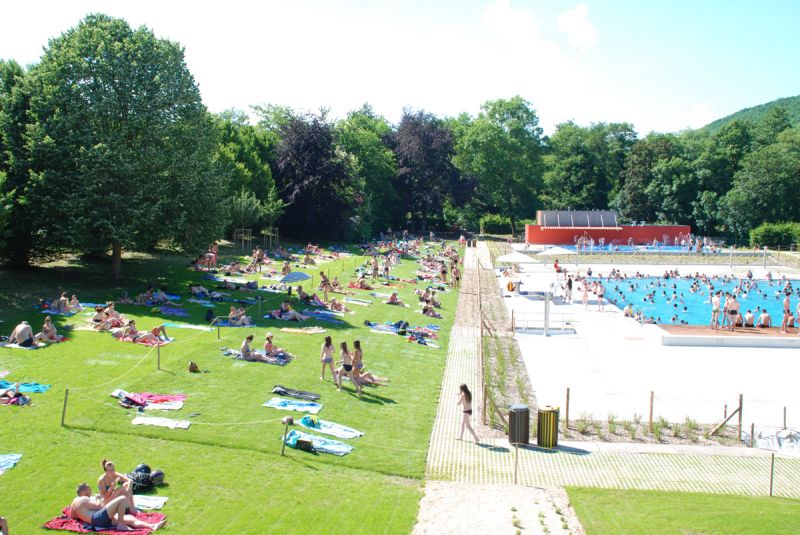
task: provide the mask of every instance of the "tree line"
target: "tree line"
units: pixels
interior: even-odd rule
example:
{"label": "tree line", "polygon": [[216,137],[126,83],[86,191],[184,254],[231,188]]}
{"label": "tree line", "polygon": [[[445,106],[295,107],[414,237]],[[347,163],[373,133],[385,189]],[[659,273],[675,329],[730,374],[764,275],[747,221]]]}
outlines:
{"label": "tree line", "polygon": [[119,274],[122,249],[143,250],[166,246],[193,252],[241,227],[257,231],[279,226],[282,235],[299,239],[364,240],[386,229],[479,229],[482,222],[514,233],[540,209],[615,209],[628,222],[688,223],[700,234],[741,238],[761,223],[800,220],[800,129],[792,127],[785,109],[774,108],[758,122],[732,121],[713,134],[701,130],[672,134],[651,133],[641,138],[628,123],[559,124],[551,136],[544,136],[535,108],[519,96],[485,102],[478,114],[442,118],[421,110],[405,109],[399,122],[393,125],[366,104],[336,121],[324,110],[308,112],[275,105],[252,106],[252,117],[235,110],[213,115],[206,110],[178,43],[156,37],[147,27],[131,28],[124,20],[94,14],[49,42],[39,62],[26,68],[13,61],[0,61],[0,255],[17,266],[65,252],[112,254],[113,272]]}

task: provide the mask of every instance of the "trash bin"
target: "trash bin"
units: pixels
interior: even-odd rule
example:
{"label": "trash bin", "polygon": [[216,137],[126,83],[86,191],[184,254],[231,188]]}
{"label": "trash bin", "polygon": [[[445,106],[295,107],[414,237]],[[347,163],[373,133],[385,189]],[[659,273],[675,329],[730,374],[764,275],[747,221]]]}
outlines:
{"label": "trash bin", "polygon": [[526,405],[517,403],[510,406],[509,413],[509,442],[512,444],[530,444],[529,438],[530,414],[529,409]]}
{"label": "trash bin", "polygon": [[551,407],[547,406],[539,409],[537,417],[537,445],[544,448],[555,448],[558,444],[559,407]]}

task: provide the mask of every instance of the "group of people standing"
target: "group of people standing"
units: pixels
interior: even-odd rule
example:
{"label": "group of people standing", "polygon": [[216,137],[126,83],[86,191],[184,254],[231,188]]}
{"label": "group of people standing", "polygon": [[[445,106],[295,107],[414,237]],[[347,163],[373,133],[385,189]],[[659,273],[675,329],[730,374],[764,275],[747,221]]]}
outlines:
{"label": "group of people standing", "polygon": [[334,357],[335,347],[330,336],[326,336],[322,345],[320,354],[321,368],[320,380],[325,380],[325,373],[326,369],[330,370],[334,383],[340,392],[345,375],[354,387],[358,396],[362,393],[362,388],[364,384],[385,385],[389,379],[384,377],[379,377],[370,372],[364,372],[363,352],[360,340],[354,340],[352,352],[349,348],[346,341],[340,342],[340,359],[335,362],[337,369],[334,365]]}

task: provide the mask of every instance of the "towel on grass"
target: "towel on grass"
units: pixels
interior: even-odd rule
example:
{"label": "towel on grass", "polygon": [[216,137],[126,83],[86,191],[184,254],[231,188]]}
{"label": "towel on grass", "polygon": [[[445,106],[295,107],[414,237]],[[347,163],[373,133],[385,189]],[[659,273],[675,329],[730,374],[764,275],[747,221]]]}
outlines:
{"label": "towel on grass", "polygon": [[191,424],[188,420],[177,420],[160,417],[138,416],[131,421],[132,425],[145,425],[163,427],[174,429],[188,429]]}
{"label": "towel on grass", "polygon": [[153,343],[149,342],[133,342],[133,340],[128,337],[124,338],[118,338],[119,341],[126,342],[132,342],[141,345],[152,347],[162,346],[166,345],[175,340],[174,336],[166,339],[166,340],[160,338],[158,342]]}
{"label": "towel on grass", "polygon": [[327,453],[339,456],[343,456],[351,452],[353,447],[338,441],[292,429],[286,437],[285,442],[289,446],[295,449],[298,439],[310,440],[317,452]]}
{"label": "towel on grass", "polygon": [[220,320],[215,324],[221,327],[238,328],[254,328],[253,324],[249,326],[245,325],[231,325],[227,319],[224,320]]}
{"label": "towel on grass", "polygon": [[168,322],[163,324],[164,327],[176,328],[197,330],[209,332],[214,330],[210,327],[198,325],[194,325],[181,323],[176,323]]}
{"label": "towel on grass", "polygon": [[179,410],[183,408],[184,402],[187,396],[184,394],[176,394],[172,395],[166,394],[155,394],[147,392],[137,393],[130,393],[120,389],[116,389],[109,395],[120,400],[122,405],[127,408],[141,407],[145,410]]}
{"label": "towel on grass", "polygon": [[319,432],[337,437],[337,438],[348,439],[359,437],[364,435],[364,433],[348,427],[332,422],[305,415],[300,421],[301,425],[309,429],[315,430]]}
{"label": "towel on grass", "polygon": [[0,454],[0,474],[13,467],[17,463],[18,463],[23,456],[20,454]]}
{"label": "towel on grass", "polygon": [[165,504],[169,497],[161,496],[139,495],[133,495],[134,505],[137,509],[161,509]]}
{"label": "towel on grass", "polygon": [[344,297],[343,302],[350,304],[352,304],[362,306],[368,306],[372,304],[372,300],[365,300],[349,297]]}
{"label": "towel on grass", "polygon": [[27,347],[21,346],[19,344],[13,343],[4,342],[0,342],[0,347],[4,348],[17,349],[33,350],[38,349],[44,347],[48,347],[43,344],[35,344],[31,346]]}
{"label": "towel on grass", "polygon": [[285,387],[281,385],[275,385],[272,392],[280,395],[308,401],[315,401],[320,399],[320,395],[313,393],[301,390],[290,388]]}
{"label": "towel on grass", "polygon": [[[43,525],[44,528],[52,530],[58,530],[82,533],[92,533],[96,532],[88,525],[78,520],[73,519],[69,517],[70,507],[67,507],[62,510],[62,515],[50,521]],[[158,513],[148,513],[140,512],[133,515],[139,520],[150,523],[158,523],[164,519],[165,515]],[[102,533],[112,535],[146,535],[152,532],[148,529],[138,529],[127,531],[110,530],[103,530]]]}
{"label": "towel on grass", "polygon": [[160,314],[161,313],[167,316],[178,317],[189,317],[190,315],[185,309],[168,306],[163,306],[159,307]]}
{"label": "towel on grass", "polygon": [[64,312],[49,310],[51,309],[45,309],[40,312],[44,314],[55,315],[60,315],[68,317],[77,314],[78,311],[70,310]]}
{"label": "towel on grass", "polygon": [[311,327],[295,328],[281,328],[280,331],[288,333],[309,335],[326,333],[326,329],[316,326]]}
{"label": "towel on grass", "polygon": [[[30,383],[19,383],[19,391],[22,393],[44,393],[48,391],[52,386],[48,384]],[[14,387],[14,383],[4,380],[0,380],[0,389],[8,389]]]}
{"label": "towel on grass", "polygon": [[329,311],[316,310],[308,309],[304,309],[302,314],[310,316],[314,319],[334,324],[344,324],[344,321],[335,318],[336,313]]}
{"label": "towel on grass", "polygon": [[[227,356],[232,356],[238,360],[243,360],[249,362],[257,362],[283,366],[287,365],[294,358],[286,353],[280,353],[266,358],[269,360],[250,360],[243,358],[241,354],[238,350],[230,349],[223,350],[223,354]],[[253,353],[257,353],[263,357],[265,356],[265,350],[254,350]]]}
{"label": "towel on grass", "polygon": [[8,370],[4,370],[0,371],[0,379],[1,379],[9,375],[10,373],[10,371]]}
{"label": "towel on grass", "polygon": [[269,407],[281,410],[291,410],[305,413],[316,414],[323,408],[323,405],[315,402],[290,399],[284,399],[275,397],[264,403],[263,406]]}

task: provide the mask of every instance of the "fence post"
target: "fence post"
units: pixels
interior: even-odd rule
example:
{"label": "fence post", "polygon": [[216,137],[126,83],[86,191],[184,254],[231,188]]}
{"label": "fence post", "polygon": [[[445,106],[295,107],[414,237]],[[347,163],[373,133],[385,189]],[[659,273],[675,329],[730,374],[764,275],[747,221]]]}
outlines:
{"label": "fence post", "polygon": [[653,430],[653,419],[654,397],[654,391],[651,391],[650,394],[649,420],[649,430],[652,434]]}
{"label": "fence post", "polygon": [[569,426],[569,417],[570,395],[570,389],[571,388],[567,387],[566,392],[565,415],[565,436],[569,435],[568,434]]}
{"label": "fence post", "polygon": [[732,270],[733,266],[733,250],[731,247],[730,252],[730,267]]}
{"label": "fence post", "polygon": [[[515,458],[514,477],[514,485],[518,484],[518,459],[519,445],[516,443],[514,444],[515,448]],[[774,453],[773,456],[774,458]]]}
{"label": "fence post", "polygon": [[775,454],[771,452],[771,458],[770,477],[769,496],[772,497],[773,495],[773,488],[774,472],[775,458]]}
{"label": "fence post", "polygon": [[763,268],[766,268],[767,258],[767,246],[764,246],[763,249]]}
{"label": "fence post", "polygon": [[738,418],[737,434],[739,445],[741,445],[742,421],[742,416],[743,396],[742,394],[739,395]]}
{"label": "fence post", "polygon": [[515,332],[515,311],[513,308],[511,311],[511,331],[514,332]]}
{"label": "fence post", "polygon": [[551,295],[549,291],[545,295],[544,320],[543,336],[549,337],[549,327],[550,305],[550,297]]}
{"label": "fence post", "polygon": [[783,408],[783,430],[786,430],[787,428],[787,409],[785,405]]}
{"label": "fence post", "polygon": [[160,345],[157,346],[157,369],[160,370],[161,370],[160,361],[161,363]]}
{"label": "fence post", "polygon": [[63,404],[61,420],[61,426],[63,427],[65,424],[65,418],[67,407],[69,391],[69,387],[66,387],[65,392],[64,402]]}
{"label": "fence post", "polygon": [[753,448],[754,446],[754,423],[751,422],[750,444],[750,448]]}

